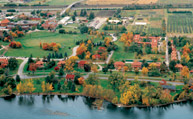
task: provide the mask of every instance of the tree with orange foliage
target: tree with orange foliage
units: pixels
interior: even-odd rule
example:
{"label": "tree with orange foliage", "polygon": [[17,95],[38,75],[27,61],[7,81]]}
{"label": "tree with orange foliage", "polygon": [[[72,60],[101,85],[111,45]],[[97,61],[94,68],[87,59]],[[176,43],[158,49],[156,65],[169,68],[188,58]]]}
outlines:
{"label": "tree with orange foliage", "polygon": [[108,37],[107,36],[104,40],[105,45],[108,47],[109,46],[111,41],[113,41]]}
{"label": "tree with orange foliage", "polygon": [[81,43],[76,52],[76,54],[77,56],[82,59],[84,58],[87,50],[87,48],[83,42],[82,45]]}
{"label": "tree with orange foliage", "polygon": [[186,66],[184,66],[181,71],[181,73],[180,73],[183,78],[185,83],[187,83],[189,81],[189,77],[190,73],[189,68]]}
{"label": "tree with orange foliage", "polygon": [[81,77],[77,79],[79,80],[78,81],[80,85],[84,84],[84,79],[85,78]]}
{"label": "tree with orange foliage", "polygon": [[18,42],[14,41],[10,43],[9,46],[9,47],[16,48],[21,48],[22,46],[20,42]]}
{"label": "tree with orange foliage", "polygon": [[90,59],[91,54],[88,50],[85,57],[85,59]]}

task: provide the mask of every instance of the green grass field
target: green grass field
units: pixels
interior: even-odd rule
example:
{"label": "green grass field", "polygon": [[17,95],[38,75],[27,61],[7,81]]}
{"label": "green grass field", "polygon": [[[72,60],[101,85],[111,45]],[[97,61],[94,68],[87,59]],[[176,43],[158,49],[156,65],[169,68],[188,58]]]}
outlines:
{"label": "green grass field", "polygon": [[122,43],[119,41],[116,42],[116,43],[118,46],[119,47],[117,51],[115,51],[112,57],[112,59],[116,61],[120,61],[128,59],[134,59],[134,53],[130,52],[125,52],[124,50],[123,43]]}
{"label": "green grass field", "polygon": [[66,34],[62,34],[47,32],[33,32],[35,33],[28,34],[21,38],[15,40],[21,42],[22,46],[22,48],[20,49],[12,49],[11,47],[5,55],[8,56],[18,56],[29,57],[31,53],[33,56],[34,57],[41,57],[46,56],[50,53],[55,53],[52,51],[46,51],[40,48],[40,42],[43,43],[49,43],[53,42],[60,43],[62,47],[59,51],[58,53],[62,53],[63,55],[66,51],[70,56],[72,54],[72,50],[75,45],[76,47],[75,41],[78,40],[84,40],[88,37],[86,35],[82,35],[78,34],[79,35]]}

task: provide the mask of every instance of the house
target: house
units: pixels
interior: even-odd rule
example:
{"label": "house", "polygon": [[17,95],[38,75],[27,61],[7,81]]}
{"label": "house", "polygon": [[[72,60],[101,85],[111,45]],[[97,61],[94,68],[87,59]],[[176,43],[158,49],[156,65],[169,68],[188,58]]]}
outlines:
{"label": "house", "polygon": [[157,62],[156,65],[157,68],[160,68],[161,64],[161,62]]}
{"label": "house", "polygon": [[78,64],[79,69],[80,68],[84,68],[84,65],[87,64],[87,61],[79,61]]}
{"label": "house", "polygon": [[176,69],[177,67],[178,71],[181,71],[183,67],[183,65],[181,64],[176,64],[175,67]]}
{"label": "house", "polygon": [[36,64],[37,68],[41,68],[44,67],[44,62],[42,61],[37,61]]}
{"label": "house", "polygon": [[65,17],[61,20],[58,22],[58,24],[67,25],[67,21],[69,21],[71,17],[67,16],[68,17]]}
{"label": "house", "polygon": [[151,42],[151,47],[152,49],[157,48],[158,44],[158,42],[156,38],[153,38]]}
{"label": "house", "polygon": [[135,42],[139,42],[140,41],[140,37],[142,36],[138,35],[134,35],[134,39],[133,37],[134,41]]}
{"label": "house", "polygon": [[113,23],[117,24],[121,22],[120,20],[108,20],[109,23]]}
{"label": "house", "polygon": [[125,64],[126,63],[120,62],[116,62],[115,61],[114,66],[116,69],[121,68],[123,68]]}
{"label": "house", "polygon": [[0,66],[1,68],[5,68],[8,64],[8,59],[0,59]]}
{"label": "house", "polygon": [[142,64],[141,62],[135,61],[131,64],[133,68],[141,68]]}
{"label": "house", "polygon": [[40,21],[36,21],[28,20],[23,20],[19,21],[13,25],[25,26],[29,26],[31,27],[35,26],[36,27],[39,23],[40,25]]}
{"label": "house", "polygon": [[66,77],[66,81],[70,81],[68,80],[74,81],[75,75],[73,74],[67,74]]}
{"label": "house", "polygon": [[106,48],[104,47],[100,47],[97,49],[102,50],[106,50]]}
{"label": "house", "polygon": [[7,19],[5,19],[1,21],[1,26],[6,26],[11,22]]}
{"label": "house", "polygon": [[177,60],[177,53],[176,48],[173,47],[172,49],[171,56],[171,60]]}
{"label": "house", "polygon": [[193,74],[193,70],[190,70],[190,73]]}
{"label": "house", "polygon": [[162,85],[162,87],[165,91],[166,89],[172,91],[176,91],[176,87],[174,86],[166,85]]}
{"label": "house", "polygon": [[63,67],[64,66],[66,62],[64,61],[59,61],[57,65],[59,67]]}
{"label": "house", "polygon": [[43,28],[46,29],[51,30],[52,29],[53,30],[54,28],[55,30],[58,24],[56,23],[58,22],[52,21],[48,21],[50,20],[47,21],[43,24],[42,25]]}
{"label": "house", "polygon": [[36,21],[41,21],[41,18],[34,17],[30,17],[32,18],[29,18],[29,20]]}
{"label": "house", "polygon": [[94,54],[96,55],[93,55],[94,59],[98,59],[97,60],[101,58],[102,57],[98,54]]}

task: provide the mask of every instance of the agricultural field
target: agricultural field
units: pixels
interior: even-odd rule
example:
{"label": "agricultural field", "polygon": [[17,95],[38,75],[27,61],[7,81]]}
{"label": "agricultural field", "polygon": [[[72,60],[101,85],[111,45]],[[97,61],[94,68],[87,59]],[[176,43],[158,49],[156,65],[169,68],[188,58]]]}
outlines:
{"label": "agricultural field", "polygon": [[40,42],[43,43],[53,43],[51,42],[60,43],[61,45],[61,49],[57,52],[63,54],[66,52],[70,55],[72,54],[72,50],[74,46],[76,46],[75,42],[77,41],[75,40],[83,40],[87,39],[87,37],[86,35],[82,35],[78,34],[79,35],[66,34],[62,34],[47,32],[33,32],[33,33],[25,35],[24,37],[16,39],[14,40],[21,42],[22,46],[22,48],[20,49],[14,49],[10,48],[6,53],[5,56],[18,56],[29,57],[31,53],[32,55],[33,53],[33,57],[41,57],[46,56],[50,53],[53,53],[53,51],[46,51],[40,48]]}
{"label": "agricultural field", "polygon": [[167,26],[167,32],[172,33],[181,33],[188,34],[193,33],[193,15],[191,14],[170,14],[172,15],[168,15]]}
{"label": "agricultural field", "polygon": [[191,0],[158,0],[157,3],[164,4],[193,4],[193,1]]}
{"label": "agricultural field", "polygon": [[73,3],[73,2],[80,1],[78,0],[46,0],[45,4],[52,5],[69,5]]}
{"label": "agricultural field", "polygon": [[[40,4],[55,5],[69,5],[73,3],[73,2],[80,1],[78,0],[33,0],[29,2],[26,3],[30,5],[36,4]],[[0,4],[5,4],[10,2],[7,0],[0,0]],[[16,2],[13,2],[17,4],[21,4],[24,2],[18,2],[20,1]]]}
{"label": "agricultural field", "polygon": [[122,10],[120,15],[123,17],[128,17],[135,16],[137,11],[126,10]]}
{"label": "agricultural field", "polygon": [[[129,11],[125,12],[127,11],[122,12],[122,15],[127,16],[134,15],[135,18],[132,24],[131,22],[128,26],[128,30],[135,33],[141,33],[145,34],[144,33],[149,35],[158,36],[162,34],[162,20],[164,19],[165,15],[165,14],[164,10],[138,10],[134,11]],[[134,23],[138,23],[136,22],[142,22],[147,24],[145,25],[137,25]]]}
{"label": "agricultural field", "polygon": [[96,4],[100,5],[104,5],[117,4],[150,4],[155,3],[159,0],[87,0],[85,3],[89,5],[98,5]]}

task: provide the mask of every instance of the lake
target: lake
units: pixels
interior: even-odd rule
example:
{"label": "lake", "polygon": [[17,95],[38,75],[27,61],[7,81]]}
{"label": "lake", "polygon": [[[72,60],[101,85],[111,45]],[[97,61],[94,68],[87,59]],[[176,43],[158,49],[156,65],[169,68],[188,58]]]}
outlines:
{"label": "lake", "polygon": [[51,95],[53,96],[14,96],[11,98],[0,98],[0,119],[193,119],[193,102],[190,102],[175,104],[168,106],[164,107],[144,108],[138,109],[140,108],[120,108],[113,105],[108,102],[104,102],[101,110],[97,110],[92,104],[93,103],[95,99],[83,97],[81,96],[57,96]]}

